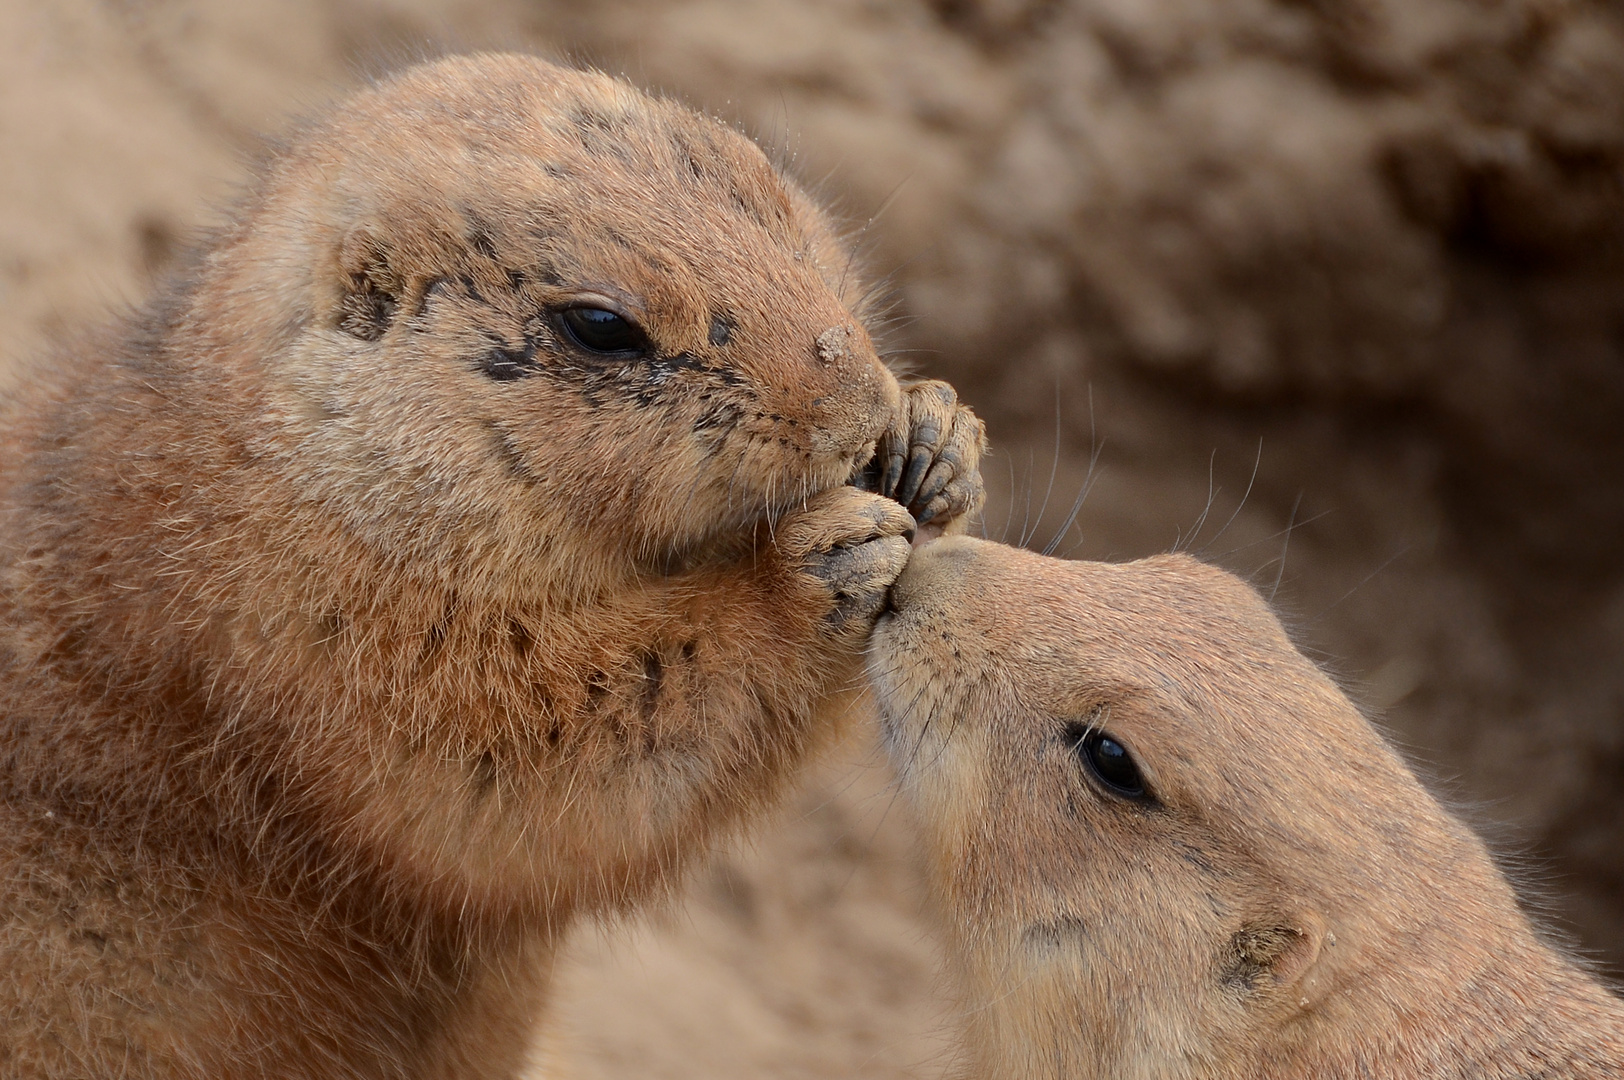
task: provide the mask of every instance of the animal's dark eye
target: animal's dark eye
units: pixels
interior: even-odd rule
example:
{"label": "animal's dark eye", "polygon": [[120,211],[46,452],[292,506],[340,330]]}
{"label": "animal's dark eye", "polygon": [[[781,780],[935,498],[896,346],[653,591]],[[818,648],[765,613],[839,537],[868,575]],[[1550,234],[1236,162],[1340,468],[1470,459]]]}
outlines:
{"label": "animal's dark eye", "polygon": [[637,354],[646,351],[649,342],[639,327],[624,317],[610,310],[594,307],[573,307],[563,310],[558,316],[566,333],[575,344],[590,352],[617,355]]}
{"label": "animal's dark eye", "polygon": [[1076,738],[1075,749],[1093,778],[1110,793],[1121,798],[1137,801],[1148,801],[1152,798],[1139,769],[1126,747],[1097,727],[1089,727],[1071,733]]}

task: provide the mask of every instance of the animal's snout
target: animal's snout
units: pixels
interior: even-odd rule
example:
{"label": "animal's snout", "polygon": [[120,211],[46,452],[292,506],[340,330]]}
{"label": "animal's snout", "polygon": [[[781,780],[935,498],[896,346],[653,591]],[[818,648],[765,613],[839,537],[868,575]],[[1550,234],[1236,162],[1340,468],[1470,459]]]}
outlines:
{"label": "animal's snout", "polygon": [[888,609],[901,615],[927,602],[941,603],[950,595],[954,587],[962,583],[978,559],[978,549],[984,542],[965,536],[952,536],[930,540],[914,549],[906,567],[891,589]]}

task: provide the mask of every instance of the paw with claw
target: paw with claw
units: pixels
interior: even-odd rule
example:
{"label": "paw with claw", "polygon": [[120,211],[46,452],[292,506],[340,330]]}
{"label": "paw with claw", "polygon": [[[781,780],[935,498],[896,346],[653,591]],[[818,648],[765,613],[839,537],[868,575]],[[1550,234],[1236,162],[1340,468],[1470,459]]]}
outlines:
{"label": "paw with claw", "polygon": [[911,513],[917,524],[916,544],[946,533],[963,532],[986,497],[978,463],[985,448],[984,424],[959,402],[952,386],[934,379],[903,388],[903,403],[885,434],[881,437],[875,457],[852,481],[854,486],[897,501]]}
{"label": "paw with claw", "polygon": [[914,531],[913,519],[896,501],[845,486],[826,491],[810,500],[804,510],[784,520],[778,529],[777,548],[789,561],[801,583],[812,586],[825,610],[823,626],[830,635],[865,637],[883,607],[887,591],[906,564]]}

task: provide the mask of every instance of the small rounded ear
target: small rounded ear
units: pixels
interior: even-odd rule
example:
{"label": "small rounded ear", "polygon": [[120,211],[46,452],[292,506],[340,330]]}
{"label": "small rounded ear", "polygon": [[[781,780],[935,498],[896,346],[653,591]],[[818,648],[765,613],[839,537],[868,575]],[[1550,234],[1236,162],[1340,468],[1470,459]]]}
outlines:
{"label": "small rounded ear", "polygon": [[1314,912],[1301,910],[1254,922],[1242,927],[1226,943],[1219,969],[1220,980],[1226,989],[1248,996],[1272,991],[1282,995],[1292,989],[1301,1004],[1306,1005],[1316,990],[1313,971],[1320,957],[1326,934],[1324,920]]}
{"label": "small rounded ear", "polygon": [[340,248],[338,263],[342,293],[338,311],[337,328],[365,341],[375,341],[381,338],[394,318],[403,289],[403,283],[391,265],[384,244],[366,227],[357,227],[348,234]]}

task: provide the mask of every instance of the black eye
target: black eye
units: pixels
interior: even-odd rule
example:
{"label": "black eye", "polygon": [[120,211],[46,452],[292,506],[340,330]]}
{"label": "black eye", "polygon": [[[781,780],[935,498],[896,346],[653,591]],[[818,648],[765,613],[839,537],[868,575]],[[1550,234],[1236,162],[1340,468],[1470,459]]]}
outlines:
{"label": "black eye", "polygon": [[562,311],[559,316],[560,323],[571,340],[585,350],[596,353],[622,355],[641,353],[648,349],[648,339],[634,323],[613,311],[594,307],[572,307]]}
{"label": "black eye", "polygon": [[1147,801],[1151,799],[1142,775],[1127,748],[1097,727],[1089,727],[1079,731],[1073,730],[1072,737],[1076,738],[1075,749],[1094,778],[1110,793],[1122,798],[1137,801]]}

